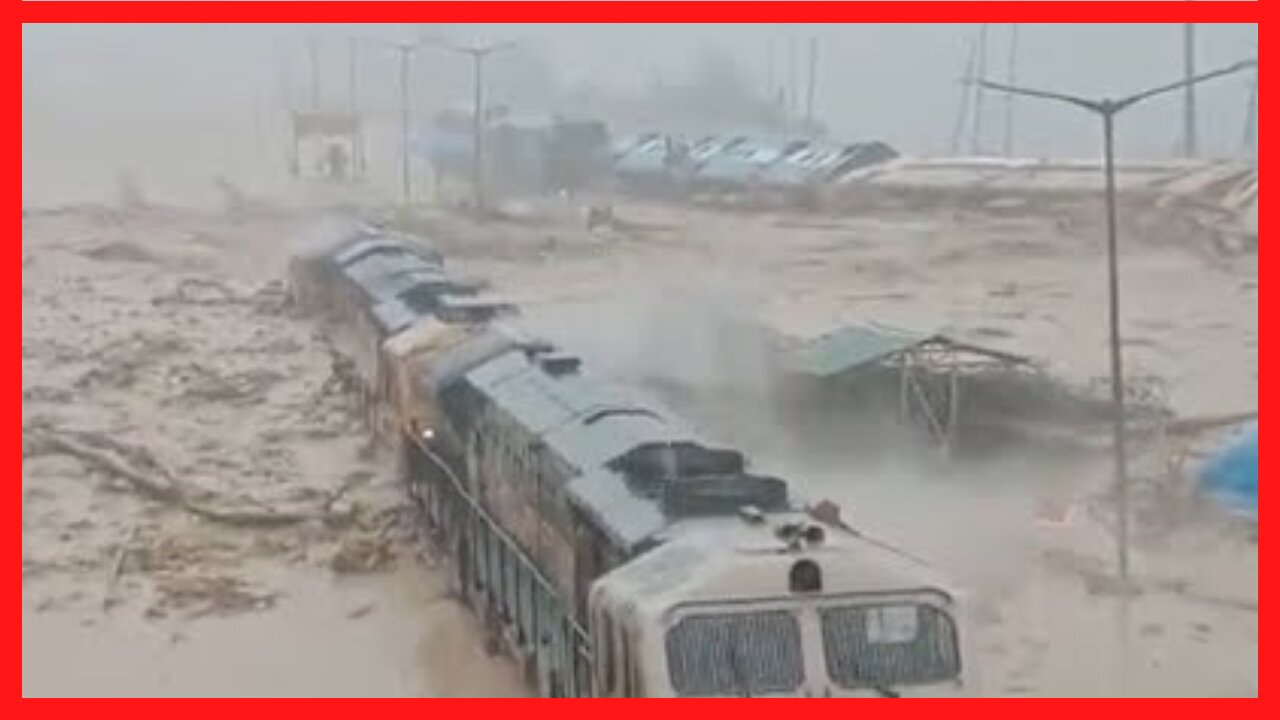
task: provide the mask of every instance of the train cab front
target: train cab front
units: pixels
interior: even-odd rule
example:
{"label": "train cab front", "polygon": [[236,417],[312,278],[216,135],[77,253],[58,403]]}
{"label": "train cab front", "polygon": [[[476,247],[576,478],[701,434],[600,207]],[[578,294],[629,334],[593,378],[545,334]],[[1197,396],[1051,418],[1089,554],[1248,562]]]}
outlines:
{"label": "train cab front", "polygon": [[826,539],[826,527],[786,521],[777,526],[761,518],[761,541],[748,541],[734,528],[703,528],[673,539],[600,580],[591,600],[591,632],[597,661],[599,694],[664,697],[895,697],[976,695],[964,650],[964,627],[959,599],[914,563],[857,537]]}

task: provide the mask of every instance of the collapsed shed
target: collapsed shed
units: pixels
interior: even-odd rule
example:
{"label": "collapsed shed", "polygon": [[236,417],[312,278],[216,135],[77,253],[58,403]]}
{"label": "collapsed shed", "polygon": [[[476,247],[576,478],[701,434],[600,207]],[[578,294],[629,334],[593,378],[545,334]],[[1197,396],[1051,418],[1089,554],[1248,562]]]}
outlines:
{"label": "collapsed shed", "polygon": [[786,355],[788,371],[817,393],[809,397],[825,405],[859,405],[864,410],[892,408],[897,420],[922,430],[931,441],[948,453],[956,447],[962,427],[969,431],[993,422],[998,411],[992,401],[997,379],[1034,373],[1034,368],[1029,358],[967,343],[937,333],[921,333],[878,324],[851,325],[791,347]]}

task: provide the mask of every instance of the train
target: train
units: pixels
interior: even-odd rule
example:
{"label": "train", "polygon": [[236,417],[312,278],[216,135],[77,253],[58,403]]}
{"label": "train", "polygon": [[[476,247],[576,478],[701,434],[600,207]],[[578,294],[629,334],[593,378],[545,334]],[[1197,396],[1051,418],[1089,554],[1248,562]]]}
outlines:
{"label": "train", "polygon": [[518,662],[532,692],[545,697],[896,697],[973,695],[978,691],[968,643],[966,597],[929,565],[846,524],[832,503],[806,504],[783,478],[756,472],[743,451],[715,443],[633,385],[591,372],[579,357],[531,331],[517,308],[477,281],[455,278],[428,241],[368,225],[291,260],[289,284],[293,301],[322,324],[358,370],[368,427],[379,443],[397,454],[404,483],[427,536],[448,557],[452,587],[481,620],[488,636]]}

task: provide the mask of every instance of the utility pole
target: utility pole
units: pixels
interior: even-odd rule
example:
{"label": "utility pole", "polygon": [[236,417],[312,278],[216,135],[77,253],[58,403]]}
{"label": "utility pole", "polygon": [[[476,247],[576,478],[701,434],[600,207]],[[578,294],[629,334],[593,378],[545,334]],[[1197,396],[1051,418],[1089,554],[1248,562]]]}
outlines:
{"label": "utility pole", "polygon": [[1113,448],[1117,493],[1117,552],[1118,574],[1124,588],[1128,590],[1130,577],[1129,549],[1130,525],[1130,493],[1125,442],[1125,402],[1120,331],[1117,206],[1114,157],[1114,122],[1117,115],[1142,101],[1212,79],[1240,72],[1257,65],[1256,60],[1247,60],[1227,67],[1133,94],[1118,100],[1108,98],[1094,99],[979,80],[981,84],[992,90],[1067,103],[1088,111],[1100,117],[1102,124],[1104,157],[1109,306],[1108,310],[1111,371]]}
{"label": "utility pole", "polygon": [[818,60],[818,37],[811,37],[809,43],[808,83],[806,97],[805,124],[807,132],[813,133],[814,128],[814,110],[816,86],[816,79]]}
{"label": "utility pole", "polygon": [[1257,81],[1256,74],[1249,85],[1249,95],[1246,107],[1245,123],[1243,137],[1243,150],[1246,156],[1252,156],[1255,150],[1256,134],[1257,96]]}
{"label": "utility pole", "polygon": [[797,88],[797,50],[794,38],[788,38],[787,47],[787,90],[786,94],[787,100],[786,109],[787,107],[788,128],[792,125],[797,112],[799,102]]}
{"label": "utility pole", "polygon": [[348,43],[349,99],[349,113],[353,127],[352,148],[354,173],[358,178],[363,176],[365,163],[363,143],[363,128],[359,118],[358,69],[358,39],[350,38]]}
{"label": "utility pole", "polygon": [[311,107],[313,111],[320,112],[321,90],[319,63],[319,44],[315,37],[310,37],[307,41],[310,69],[310,81]]}
{"label": "utility pole", "polygon": [[774,104],[776,100],[775,55],[775,41],[773,37],[770,37],[767,42],[766,75],[766,90],[765,95],[766,99],[770,104]]}
{"label": "utility pole", "polygon": [[968,53],[963,76],[961,82],[961,96],[955,123],[953,127],[950,145],[950,153],[953,158],[960,154],[963,135],[970,116],[970,101],[977,88],[977,79],[974,74],[976,65],[976,44],[971,39],[968,44]]}
{"label": "utility pole", "polygon": [[[1014,113],[1015,95],[1011,93],[1005,93],[1003,155],[1009,158],[1013,157],[1014,135]],[[1006,85],[1017,85],[1017,63],[1019,36],[1019,25],[1015,23],[1010,25],[1009,51],[1006,72]]]}
{"label": "utility pole", "polygon": [[[396,51],[399,61],[399,82],[401,129],[401,184],[402,202],[406,205],[410,203],[412,196],[411,159],[411,68],[414,52],[421,48],[419,44],[411,42],[392,42],[376,39],[369,39],[370,44]],[[353,40],[351,49],[352,53],[352,66],[351,87],[353,108],[356,101],[355,46],[357,41]]]}
{"label": "utility pole", "polygon": [[461,46],[453,45],[437,39],[428,39],[424,41],[450,51],[470,57],[473,63],[474,82],[473,113],[472,175],[475,210],[478,216],[482,215],[485,207],[484,157],[483,150],[486,125],[484,114],[483,68],[485,60],[494,53],[514,46],[515,42],[505,42],[482,46]]}
{"label": "utility pole", "polygon": [[358,41],[354,38],[350,38],[348,46],[348,78],[349,112],[354,118],[358,113]]}
{"label": "utility pole", "polygon": [[[975,156],[982,153],[982,129],[984,110],[984,87],[980,81],[975,90],[974,105],[974,114],[970,144],[970,154]],[[987,79],[987,44],[989,24],[981,24],[979,30],[976,54],[976,77],[981,81]]]}
{"label": "utility pole", "polygon": [[410,202],[412,196],[410,151],[411,153],[410,76],[412,54],[416,46],[412,44],[406,43],[397,46],[399,54],[400,65],[401,127],[402,131],[401,146],[401,164],[402,200],[407,206]]}
{"label": "utility pole", "polygon": [[486,130],[483,89],[483,59],[486,55],[478,53],[471,53],[473,64],[473,140],[472,167],[474,202],[476,214],[481,214],[485,206],[485,185],[483,152]]}
{"label": "utility pole", "polygon": [[[1184,155],[1187,159],[1196,157],[1198,153],[1197,132],[1197,114],[1195,84],[1188,82],[1185,88],[1184,115]],[[1183,25],[1184,33],[1184,78],[1189,80],[1196,75],[1195,41],[1195,24],[1187,23]]]}

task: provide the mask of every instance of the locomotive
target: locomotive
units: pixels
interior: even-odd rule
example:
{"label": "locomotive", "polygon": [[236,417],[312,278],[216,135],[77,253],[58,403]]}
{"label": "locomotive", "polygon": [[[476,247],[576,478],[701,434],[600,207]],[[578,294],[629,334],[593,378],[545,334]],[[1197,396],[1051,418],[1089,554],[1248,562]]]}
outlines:
{"label": "locomotive", "polygon": [[320,317],[353,356],[372,434],[399,454],[407,488],[431,537],[450,557],[455,590],[520,664],[533,691],[548,697],[733,697],[912,696],[973,694],[976,682],[968,661],[964,598],[925,564],[844,524],[830,503],[807,507],[785,480],[752,471],[743,452],[715,444],[635,388],[589,372],[580,359],[525,329],[516,306],[485,294],[483,284],[451,277],[441,256],[421,239],[365,228],[290,264],[294,300]]}

